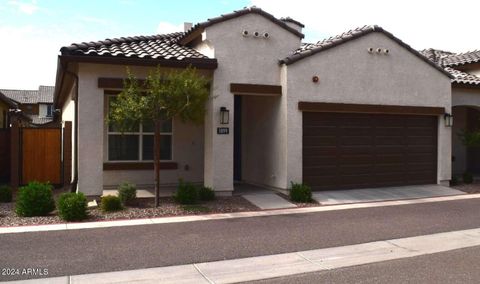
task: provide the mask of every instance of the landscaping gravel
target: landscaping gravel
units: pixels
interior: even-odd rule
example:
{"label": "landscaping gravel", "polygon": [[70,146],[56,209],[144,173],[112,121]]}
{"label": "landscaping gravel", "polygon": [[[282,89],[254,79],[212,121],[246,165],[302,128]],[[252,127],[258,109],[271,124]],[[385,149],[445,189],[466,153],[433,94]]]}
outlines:
{"label": "landscaping gravel", "polygon": [[[103,213],[99,208],[89,208],[89,218],[83,222],[97,221],[148,218],[172,216],[193,215],[216,213],[225,213],[251,211],[256,211],[260,209],[258,208],[240,196],[233,196],[231,197],[217,197],[215,201],[202,202],[193,206],[186,206],[178,204],[170,197],[160,199],[160,207],[154,208],[154,199],[150,198],[138,199],[131,205],[120,211],[107,213]],[[15,213],[15,202],[10,203],[0,203],[0,227],[32,225],[39,225],[61,223],[66,223],[62,220],[53,212],[49,216],[37,217],[18,217]]]}
{"label": "landscaping gravel", "polygon": [[480,193],[480,182],[475,182],[477,183],[467,184],[461,184],[451,187],[453,188],[468,193]]}

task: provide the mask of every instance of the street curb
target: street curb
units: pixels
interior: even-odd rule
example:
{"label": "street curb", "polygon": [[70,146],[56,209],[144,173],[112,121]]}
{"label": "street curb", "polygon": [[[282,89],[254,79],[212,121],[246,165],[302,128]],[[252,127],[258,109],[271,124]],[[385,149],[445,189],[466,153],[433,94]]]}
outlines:
{"label": "street curb", "polygon": [[141,219],[121,220],[77,223],[68,223],[44,225],[6,227],[0,227],[0,234],[22,233],[35,232],[59,231],[85,229],[106,228],[143,225],[162,224],[203,221],[231,219],[236,218],[262,217],[271,216],[312,213],[332,211],[393,206],[418,204],[473,199],[480,198],[480,194],[463,194],[461,195],[423,198],[417,199],[404,200],[384,201],[363,203],[334,205],[330,205],[311,207],[280,209],[247,212],[225,213],[168,217],[148,218]]}
{"label": "street curb", "polygon": [[480,228],[386,240],[336,247],[243,258],[151,268],[111,272],[106,272],[49,278],[14,281],[12,283],[148,283],[234,283],[277,278],[306,273],[316,272],[414,257],[480,246]]}

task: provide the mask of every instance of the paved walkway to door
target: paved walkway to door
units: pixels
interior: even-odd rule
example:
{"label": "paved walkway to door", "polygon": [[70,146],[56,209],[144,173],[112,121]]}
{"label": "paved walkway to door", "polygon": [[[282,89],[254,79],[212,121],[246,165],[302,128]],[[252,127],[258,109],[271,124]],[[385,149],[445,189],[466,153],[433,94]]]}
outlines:
{"label": "paved walkway to door", "polygon": [[466,193],[455,189],[438,185],[417,185],[415,186],[389,187],[346,190],[324,191],[313,192],[313,198],[322,205],[330,205],[367,202],[409,199],[456,195],[466,194]]}
{"label": "paved walkway to door", "polygon": [[266,209],[274,209],[293,208],[297,207],[296,205],[283,198],[278,194],[274,191],[269,189],[247,184],[239,184],[235,186],[234,195],[240,195],[256,206],[263,210]]}

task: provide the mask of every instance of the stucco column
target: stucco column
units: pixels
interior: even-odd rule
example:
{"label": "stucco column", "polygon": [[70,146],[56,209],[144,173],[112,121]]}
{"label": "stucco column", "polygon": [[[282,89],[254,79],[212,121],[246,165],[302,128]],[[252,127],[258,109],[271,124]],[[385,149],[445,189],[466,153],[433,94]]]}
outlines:
{"label": "stucco column", "polygon": [[103,89],[98,88],[97,83],[98,80],[96,74],[91,72],[83,72],[81,66],[79,72],[78,119],[78,191],[83,193],[88,196],[98,196],[102,195],[103,187],[103,142],[104,125],[105,121],[104,116],[104,93]]}
{"label": "stucco column", "polygon": [[[207,114],[205,121],[205,153],[204,176],[204,181],[205,185],[213,188],[217,193],[217,195],[231,195],[233,190],[233,137],[234,131],[233,127],[234,107],[234,97],[229,91],[226,84],[219,84],[214,81],[210,100],[208,101]],[[220,107],[226,107],[229,111],[229,124],[220,124]],[[229,134],[217,134],[217,127],[224,127],[229,128]]]}

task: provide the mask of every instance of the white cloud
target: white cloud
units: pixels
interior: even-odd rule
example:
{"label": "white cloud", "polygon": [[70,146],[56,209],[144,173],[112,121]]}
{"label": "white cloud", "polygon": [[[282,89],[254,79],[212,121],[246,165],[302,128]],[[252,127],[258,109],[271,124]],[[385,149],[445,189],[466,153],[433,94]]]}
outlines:
{"label": "white cloud", "polygon": [[169,22],[160,22],[158,25],[157,29],[157,33],[160,34],[164,34],[168,33],[179,32],[183,31],[183,24],[176,25]]}
{"label": "white cloud", "polygon": [[39,7],[36,0],[32,0],[31,2],[23,2],[15,0],[14,0],[7,2],[11,5],[16,7],[19,11],[28,15],[32,15],[33,14],[40,9],[39,8]]}
{"label": "white cloud", "polygon": [[[477,35],[478,21],[478,12],[480,8],[480,1],[474,0],[458,0],[454,2],[447,0],[426,1],[410,0],[393,2],[382,0],[372,0],[366,1],[346,0],[324,1],[296,0],[294,5],[291,1],[265,0],[251,0],[251,5],[255,5],[278,17],[289,16],[305,24],[306,42],[314,42],[328,36],[332,36],[360,26],[376,24],[384,28],[416,49],[421,49],[430,47],[458,52],[476,49],[480,48],[480,39]],[[459,10],[455,7],[464,7]]]}

